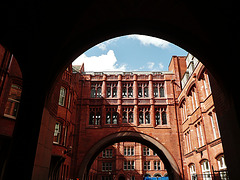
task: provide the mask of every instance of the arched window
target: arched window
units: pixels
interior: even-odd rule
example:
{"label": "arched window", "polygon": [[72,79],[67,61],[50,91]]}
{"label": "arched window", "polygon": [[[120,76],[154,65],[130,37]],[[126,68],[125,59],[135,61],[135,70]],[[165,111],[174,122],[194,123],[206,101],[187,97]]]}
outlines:
{"label": "arched window", "polygon": [[205,160],[201,162],[201,167],[203,176],[203,180],[210,180],[211,179],[211,175],[210,170],[209,161],[207,160]]}
{"label": "arched window", "polygon": [[162,125],[167,125],[167,116],[166,112],[162,112]]}
{"label": "arched window", "polygon": [[133,112],[129,112],[129,116],[128,114],[129,119],[129,123],[133,123],[134,121],[134,117]]}
{"label": "arched window", "polygon": [[225,180],[229,179],[228,176],[227,171],[227,167],[225,163],[225,160],[223,155],[222,154],[219,158],[218,156],[217,162],[218,160],[218,165],[220,173],[221,180]]}
{"label": "arched window", "polygon": [[161,121],[160,123],[160,114],[161,113],[157,112],[155,114],[156,125],[160,125]]}
{"label": "arched window", "polygon": [[99,112],[98,111],[96,115],[96,119],[95,123],[96,125],[100,125],[101,117],[101,113]]}
{"label": "arched window", "polygon": [[145,118],[146,124],[150,124],[150,113],[148,112],[145,113]]}
{"label": "arched window", "polygon": [[139,115],[139,124],[143,124],[144,123],[143,120],[143,112],[140,112]]}
{"label": "arched window", "polygon": [[113,112],[112,120],[113,124],[117,124],[118,122],[118,113],[117,112]]}
{"label": "arched window", "polygon": [[113,91],[112,96],[113,97],[117,97],[117,88],[115,86],[112,91]]}
{"label": "arched window", "polygon": [[109,111],[106,115],[106,124],[111,124],[111,113]]}
{"label": "arched window", "polygon": [[127,123],[127,112],[123,112],[122,119],[123,123]]}
{"label": "arched window", "polygon": [[197,179],[196,169],[195,168],[195,164],[191,164],[189,167],[190,175],[191,180],[193,180]]}
{"label": "arched window", "polygon": [[90,112],[89,121],[89,125],[94,125],[95,116],[94,112]]}

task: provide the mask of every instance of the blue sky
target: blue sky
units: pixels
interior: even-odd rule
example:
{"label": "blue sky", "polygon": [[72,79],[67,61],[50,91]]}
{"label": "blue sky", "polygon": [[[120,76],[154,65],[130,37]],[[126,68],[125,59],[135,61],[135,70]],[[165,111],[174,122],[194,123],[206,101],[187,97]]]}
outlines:
{"label": "blue sky", "polygon": [[129,35],[115,38],[101,43],[93,47],[78,57],[73,63],[73,65],[80,65],[84,62],[85,67],[85,71],[167,71],[170,60],[173,55],[182,56],[186,56],[187,52],[179,47],[175,45],[164,40],[148,36],[138,35]]}

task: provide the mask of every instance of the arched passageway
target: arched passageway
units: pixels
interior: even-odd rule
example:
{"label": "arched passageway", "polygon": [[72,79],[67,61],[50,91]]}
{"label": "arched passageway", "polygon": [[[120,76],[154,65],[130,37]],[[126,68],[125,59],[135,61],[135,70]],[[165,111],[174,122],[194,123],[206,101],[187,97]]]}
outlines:
{"label": "arched passageway", "polygon": [[[214,97],[216,104],[216,110],[221,113],[218,117],[230,178],[237,179],[239,174],[238,168],[240,159],[239,150],[240,152],[239,141],[240,133],[239,126],[240,122],[239,115],[239,97],[238,88],[231,88],[238,82],[239,68],[235,63],[239,45],[235,46],[238,41],[237,17],[233,2],[222,3],[213,1],[206,3],[202,1],[196,2],[183,1],[179,2],[173,1],[140,1],[135,3],[128,1],[107,1],[89,2],[80,6],[76,6],[74,1],[65,2],[61,7],[55,9],[55,4],[51,6],[48,2],[34,3],[26,1],[19,7],[10,1],[5,3],[0,12],[3,26],[0,30],[0,42],[14,54],[21,68],[24,80],[21,105],[16,127],[14,131],[13,141],[3,179],[18,179],[19,173],[13,173],[13,170],[21,173],[26,180],[37,176],[39,171],[46,178],[49,160],[35,161],[37,149],[42,152],[51,153],[49,149],[50,144],[41,145],[39,135],[43,115],[43,111],[49,111],[46,101],[48,93],[57,75],[65,69],[70,62],[87,49],[100,42],[110,38],[132,33],[144,34],[162,38],[177,44],[194,55],[203,62],[217,80],[221,88],[215,86]],[[23,160],[23,154],[29,157]]]}
{"label": "arched passageway", "polygon": [[87,177],[88,172],[93,162],[97,156],[102,150],[108,146],[117,142],[128,141],[134,142],[138,142],[145,145],[149,147],[157,153],[164,163],[169,175],[170,179],[181,179],[181,173],[179,169],[179,165],[176,162],[176,161],[168,150],[158,141],[154,138],[148,135],[138,132],[128,131],[126,132],[120,132],[109,135],[105,137],[96,143],[88,152],[84,157],[80,167],[79,169],[78,178],[83,179],[85,179],[82,177],[86,176]]}

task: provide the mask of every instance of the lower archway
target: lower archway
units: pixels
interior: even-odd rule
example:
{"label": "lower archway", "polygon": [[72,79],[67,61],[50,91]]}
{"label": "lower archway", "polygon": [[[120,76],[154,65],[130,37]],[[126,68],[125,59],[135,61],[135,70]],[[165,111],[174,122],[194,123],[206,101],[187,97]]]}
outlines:
{"label": "lower archway", "polygon": [[108,146],[117,142],[128,141],[134,142],[138,142],[149,147],[157,153],[164,163],[168,173],[169,177],[169,179],[181,179],[181,173],[177,164],[175,160],[168,150],[158,141],[154,138],[148,135],[139,132],[131,131],[123,131],[125,132],[120,132],[109,135],[105,137],[96,143],[88,152],[84,157],[84,158],[80,166],[78,177],[78,178],[83,179],[85,178],[83,177],[88,177],[88,173],[91,166],[94,160],[103,149]]}

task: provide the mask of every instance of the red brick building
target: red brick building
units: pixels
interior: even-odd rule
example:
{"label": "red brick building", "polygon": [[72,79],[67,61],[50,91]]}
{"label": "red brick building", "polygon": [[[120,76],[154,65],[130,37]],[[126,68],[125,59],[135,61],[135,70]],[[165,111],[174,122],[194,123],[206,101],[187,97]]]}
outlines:
{"label": "red brick building", "polygon": [[122,177],[126,179],[135,180],[142,179],[145,177],[167,177],[167,172],[162,161],[161,160],[154,151],[153,152],[150,148],[139,143],[131,142],[120,142],[106,148],[100,153],[92,165],[89,174],[89,179],[98,180],[105,180],[118,179]]}
{"label": "red brick building", "polygon": [[[52,148],[47,150],[53,152],[47,163],[49,179],[87,178],[94,170],[91,166],[98,154],[103,152],[110,145],[114,144],[112,152],[116,152],[115,158],[120,158],[124,148],[123,142],[131,141],[129,147],[132,147],[131,143],[135,143],[133,147],[142,149],[137,152],[141,158],[144,147],[149,147],[159,156],[167,171],[169,177],[175,179],[192,179],[197,176],[207,179],[212,175],[224,177],[226,168],[216,114],[212,95],[210,82],[214,82],[204,66],[189,54],[187,57],[181,57],[173,56],[167,72],[84,72],[84,65],[77,70],[69,66],[63,74],[59,77],[49,95],[48,113],[43,113],[44,120],[52,119],[47,122],[42,122],[44,128],[40,128],[40,134],[45,135],[40,137],[38,142],[42,147],[45,143],[52,143]],[[0,114],[0,153],[1,158],[0,167],[3,167],[11,139],[20,101],[22,78],[21,72],[15,59],[5,48],[1,47],[0,54],[1,71],[0,98],[1,105]],[[124,161],[115,161],[115,169],[120,171],[114,176],[119,179],[130,178],[131,174],[124,172]],[[154,173],[142,170],[140,161],[136,159],[130,161],[130,166],[136,168],[141,176],[147,173],[154,177]],[[41,157],[45,155],[38,155],[36,159],[37,164],[41,164]],[[37,148],[37,152],[44,152]],[[139,143],[145,145],[140,147]],[[95,173],[99,172],[98,167]],[[55,127],[54,132],[51,127]],[[118,151],[113,150],[118,147]]]}

